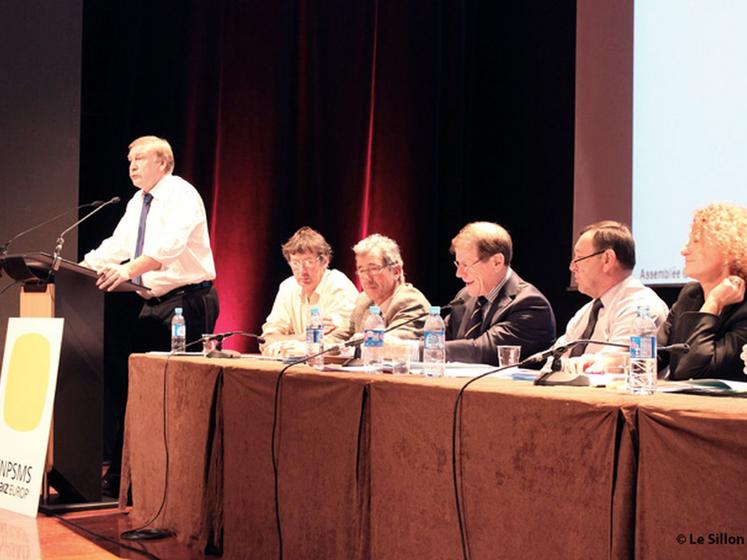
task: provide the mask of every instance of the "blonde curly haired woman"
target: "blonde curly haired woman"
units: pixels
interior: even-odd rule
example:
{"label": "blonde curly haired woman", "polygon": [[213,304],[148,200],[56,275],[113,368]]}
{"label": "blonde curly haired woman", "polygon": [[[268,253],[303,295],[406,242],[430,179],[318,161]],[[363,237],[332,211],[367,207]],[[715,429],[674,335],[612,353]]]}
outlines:
{"label": "blonde curly haired woman", "polygon": [[659,345],[686,343],[691,347],[689,353],[669,356],[664,355],[659,357],[659,369],[670,381],[697,378],[717,378],[747,381],[740,355],[742,348],[747,342],[747,303],[745,299],[745,279],[747,275],[747,208],[729,204],[713,204],[695,212],[688,242],[680,252],[685,259],[684,274],[696,281],[683,287],[664,324],[660,327],[657,338]]}

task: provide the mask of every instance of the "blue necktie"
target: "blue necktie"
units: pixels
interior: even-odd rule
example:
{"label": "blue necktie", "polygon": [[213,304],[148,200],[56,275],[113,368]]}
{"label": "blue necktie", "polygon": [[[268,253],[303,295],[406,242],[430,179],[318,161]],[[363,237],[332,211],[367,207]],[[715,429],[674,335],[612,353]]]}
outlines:
{"label": "blue necktie", "polygon": [[[144,241],[147,217],[149,212],[151,202],[154,196],[148,193],[144,193],[138,228],[138,232],[136,244],[133,260],[140,256],[142,252]],[[132,279],[132,282],[138,284],[142,284],[142,276],[138,276]]]}

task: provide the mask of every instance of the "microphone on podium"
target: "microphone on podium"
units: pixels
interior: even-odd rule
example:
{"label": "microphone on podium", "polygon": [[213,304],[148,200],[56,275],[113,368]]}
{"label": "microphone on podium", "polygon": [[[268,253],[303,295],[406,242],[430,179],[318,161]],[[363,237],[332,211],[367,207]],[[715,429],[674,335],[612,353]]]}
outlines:
{"label": "microphone on podium", "polygon": [[65,216],[84,208],[92,207],[96,208],[106,203],[102,201],[98,200],[88,203],[82,204],[75,208],[67,210],[27,229],[13,236],[0,246],[0,258],[5,257],[11,244],[17,239],[24,236]]}
{"label": "microphone on podium", "polygon": [[53,262],[50,271],[50,277],[59,270],[61,258],[61,254],[64,243],[64,236],[70,231],[102,209],[106,206],[119,203],[121,199],[117,196],[116,196],[104,202],[97,201],[91,205],[96,204],[95,209],[88,213],[83,217],[61,232],[57,239],[53,255]]}

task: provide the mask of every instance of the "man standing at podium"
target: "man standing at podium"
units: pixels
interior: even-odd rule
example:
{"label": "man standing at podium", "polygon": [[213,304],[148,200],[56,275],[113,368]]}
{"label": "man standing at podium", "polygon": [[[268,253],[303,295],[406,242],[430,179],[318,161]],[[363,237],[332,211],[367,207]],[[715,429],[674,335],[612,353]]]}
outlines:
{"label": "man standing at podium", "polygon": [[170,322],[176,307],[183,308],[189,339],[196,340],[203,333],[212,332],[219,310],[217,293],[212,285],[216,273],[210,243],[203,201],[196,189],[182,178],[172,175],[174,160],[172,149],[166,140],[153,136],[144,136],[131,142],[128,155],[130,178],[138,191],[130,200],[123,216],[111,236],[96,249],[85,255],[83,264],[96,270],[100,276],[97,284],[101,290],[112,291],[123,282],[130,280],[151,289],[138,292],[146,300],[139,317],[137,339],[141,343],[137,350],[170,350]]}
{"label": "man standing at podium", "polygon": [[[129,201],[124,214],[111,236],[96,249],[86,254],[82,264],[97,271],[100,275],[96,285],[102,290],[110,292],[128,279],[145,287],[137,293],[145,300],[133,333],[132,348],[136,353],[154,350],[170,351],[170,323],[176,308],[181,307],[186,321],[187,341],[199,339],[201,334],[212,332],[219,312],[218,296],[212,282],[216,276],[203,201],[195,188],[185,180],[173,174],[174,160],[172,148],[166,140],[153,136],[136,138],[129,146],[129,175],[133,185],[139,189]],[[122,437],[119,433],[110,471],[118,483]],[[125,390],[116,409],[117,425],[122,427],[126,400],[126,376],[123,382]],[[114,482],[105,490],[116,491]]]}

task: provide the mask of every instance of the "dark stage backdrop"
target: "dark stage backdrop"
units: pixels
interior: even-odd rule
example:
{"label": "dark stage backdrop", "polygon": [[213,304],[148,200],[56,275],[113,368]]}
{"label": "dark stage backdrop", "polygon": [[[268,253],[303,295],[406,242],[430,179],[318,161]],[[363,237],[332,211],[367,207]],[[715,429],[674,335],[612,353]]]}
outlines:
{"label": "dark stage backdrop", "polygon": [[[82,0],[59,1],[55,0],[1,0],[0,5],[0,154],[0,246],[16,235],[65,211],[69,214],[14,241],[9,248],[9,254],[39,251],[53,252],[56,239],[65,228],[77,219],[79,180],[78,174],[81,89],[81,28]],[[18,316],[20,286],[11,286],[12,280],[0,273],[0,294],[0,357],[3,353],[8,318]],[[78,241],[76,230],[66,235],[63,256],[75,260]]]}
{"label": "dark stage backdrop", "polygon": [[[402,247],[407,277],[435,303],[447,303],[460,287],[448,250],[451,237],[469,220],[499,221],[513,234],[516,271],[544,291],[555,307],[560,328],[584,298],[566,291],[572,241],[575,1],[537,3],[452,0],[402,2],[398,0],[222,1],[202,2],[86,2],[84,8],[81,171],[81,200],[132,195],[125,157],[129,140],[150,132],[170,139],[175,149],[176,171],[200,189],[208,208],[222,310],[218,330],[258,330],[270,308],[278,283],[290,273],[279,247],[299,226],[308,225],[321,231],[336,250],[333,265],[353,277],[352,244],[368,233],[379,232],[395,238]],[[86,224],[80,236],[81,256],[110,232],[117,217]]]}

